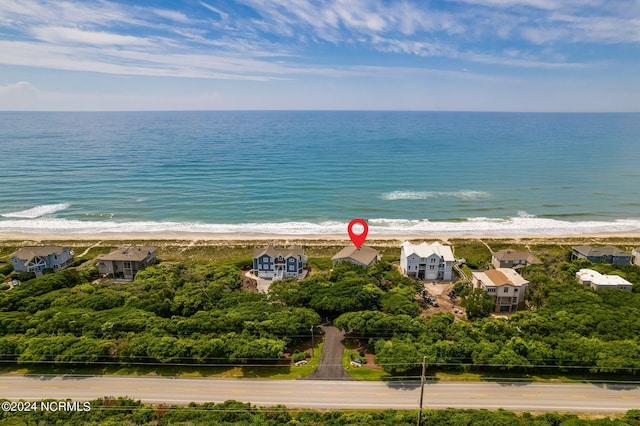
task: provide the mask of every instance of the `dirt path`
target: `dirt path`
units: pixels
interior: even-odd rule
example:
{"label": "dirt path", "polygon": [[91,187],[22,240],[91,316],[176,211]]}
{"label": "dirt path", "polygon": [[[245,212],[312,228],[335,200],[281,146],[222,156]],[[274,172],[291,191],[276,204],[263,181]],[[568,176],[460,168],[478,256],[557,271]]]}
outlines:
{"label": "dirt path", "polygon": [[342,357],[344,350],[344,333],[333,326],[319,326],[324,333],[324,344],[318,368],[314,373],[306,377],[305,380],[353,380],[344,370],[342,366]]}
{"label": "dirt path", "polygon": [[490,252],[492,254],[494,253],[490,246],[484,241],[481,239],[479,239],[480,242],[487,247],[487,248]]}
{"label": "dirt path", "polygon": [[98,241],[98,242],[91,246],[86,249],[85,251],[78,255],[78,257],[82,257],[84,256],[92,249],[99,246],[103,241]]}

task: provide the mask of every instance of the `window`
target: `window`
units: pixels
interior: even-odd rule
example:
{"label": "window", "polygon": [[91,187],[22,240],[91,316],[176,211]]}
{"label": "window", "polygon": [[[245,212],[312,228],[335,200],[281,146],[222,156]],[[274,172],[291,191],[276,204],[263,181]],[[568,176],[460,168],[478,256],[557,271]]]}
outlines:
{"label": "window", "polygon": [[435,263],[436,261],[435,257],[434,259],[433,257],[431,260],[431,263]]}
{"label": "window", "polygon": [[514,291],[514,293],[518,292],[518,288],[515,288]]}
{"label": "window", "polygon": [[435,266],[434,265],[430,265],[430,270],[434,270],[435,268]]}
{"label": "window", "polygon": [[496,289],[494,288],[489,288],[486,290],[490,293],[495,293],[496,291]]}
{"label": "window", "polygon": [[518,298],[517,297],[513,297],[512,301],[513,303],[517,303],[518,302]]}
{"label": "window", "polygon": [[508,293],[509,292],[509,288],[508,287],[504,287],[503,291],[504,293]]}

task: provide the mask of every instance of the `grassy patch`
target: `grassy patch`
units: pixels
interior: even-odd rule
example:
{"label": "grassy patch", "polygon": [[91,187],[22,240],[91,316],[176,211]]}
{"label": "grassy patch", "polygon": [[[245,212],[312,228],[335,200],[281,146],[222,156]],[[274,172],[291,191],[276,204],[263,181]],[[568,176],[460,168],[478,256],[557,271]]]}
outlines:
{"label": "grassy patch", "polygon": [[450,240],[454,248],[454,254],[456,258],[465,258],[468,266],[473,269],[478,269],[489,264],[491,260],[491,252],[480,240],[464,240],[459,239],[455,240]]}
{"label": "grassy patch", "polygon": [[353,347],[354,340],[350,339],[346,339],[345,344],[345,349],[342,358],[342,365],[348,375],[357,380],[366,381],[380,381],[389,379],[393,376],[381,369],[371,368],[366,364],[361,367],[352,367],[350,363],[352,354],[357,356],[358,352]]}
{"label": "grassy patch", "polygon": [[289,380],[302,378],[308,376],[317,369],[322,348],[324,343],[320,341],[314,344],[314,355],[306,365],[299,367],[287,365],[259,366],[210,366],[188,365],[125,365],[75,366],[50,364],[16,365],[7,365],[0,367],[0,374],[31,375],[110,375],[133,376],[160,376],[183,377],[236,378],[256,378]]}

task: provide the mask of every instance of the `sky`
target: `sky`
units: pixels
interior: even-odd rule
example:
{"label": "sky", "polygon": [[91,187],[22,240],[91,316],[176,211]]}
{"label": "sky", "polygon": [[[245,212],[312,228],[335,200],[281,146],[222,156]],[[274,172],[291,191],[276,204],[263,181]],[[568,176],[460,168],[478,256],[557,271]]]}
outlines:
{"label": "sky", "polygon": [[401,110],[589,112],[640,112],[640,0],[154,0],[142,1],[48,0],[0,0],[0,110],[52,110],[56,111],[127,110]]}

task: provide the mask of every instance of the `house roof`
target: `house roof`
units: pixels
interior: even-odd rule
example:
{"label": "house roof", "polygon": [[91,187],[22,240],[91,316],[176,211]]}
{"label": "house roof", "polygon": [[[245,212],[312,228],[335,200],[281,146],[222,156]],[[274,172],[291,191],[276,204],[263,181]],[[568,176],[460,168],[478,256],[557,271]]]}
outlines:
{"label": "house roof", "polygon": [[543,263],[529,252],[522,252],[509,249],[505,249],[494,253],[493,255],[498,261],[503,261],[526,260],[530,264],[539,264]]}
{"label": "house roof", "polygon": [[405,257],[414,254],[422,258],[430,257],[434,254],[444,259],[444,261],[454,261],[454,257],[450,246],[441,245],[438,241],[431,244],[424,242],[418,245],[415,245],[407,241],[401,244],[404,251]]}
{"label": "house roof", "polygon": [[288,248],[279,247],[275,247],[271,245],[265,248],[258,248],[254,249],[254,258],[260,257],[266,254],[273,258],[282,255],[283,258],[294,257],[304,257],[304,252],[301,246],[297,245],[292,246]]}
{"label": "house roof", "polygon": [[473,272],[478,278],[486,284],[498,286],[510,285],[512,286],[519,287],[528,283],[528,281],[523,278],[515,271],[509,268],[498,268],[496,269],[492,269],[482,272]]}
{"label": "house roof", "polygon": [[54,254],[62,254],[66,250],[70,250],[66,247],[54,246],[36,246],[34,247],[24,247],[18,250],[11,255],[12,258],[16,258],[24,262],[25,266],[35,257],[45,257]]}
{"label": "house roof", "polygon": [[337,261],[350,259],[362,264],[367,265],[371,264],[375,260],[380,256],[378,251],[366,245],[363,245],[359,248],[352,246],[348,246],[344,248],[334,256],[332,257],[332,261],[336,262]]}
{"label": "house roof", "polygon": [[617,275],[610,275],[602,274],[594,270],[588,269],[581,269],[576,273],[576,277],[581,281],[587,281],[599,286],[609,286],[628,285],[632,285],[629,281]]}
{"label": "house roof", "polygon": [[589,257],[596,256],[628,256],[630,254],[616,247],[612,246],[594,247],[587,245],[583,245],[581,246],[576,246],[572,247],[573,250],[578,252],[584,255]]}
{"label": "house roof", "polygon": [[109,253],[100,255],[96,258],[99,260],[122,261],[141,261],[145,259],[152,253],[156,253],[156,248],[151,246],[145,246],[141,247],[135,246],[127,246],[129,247],[120,248]]}

